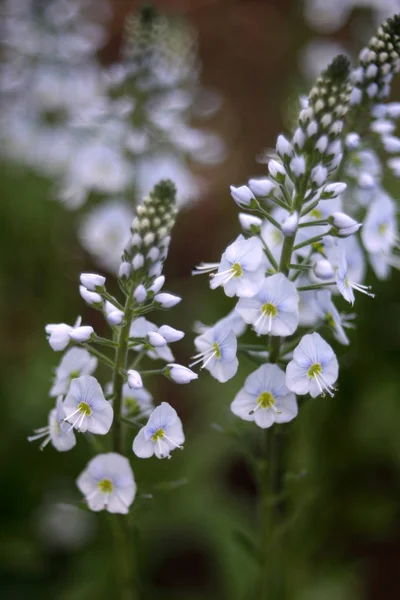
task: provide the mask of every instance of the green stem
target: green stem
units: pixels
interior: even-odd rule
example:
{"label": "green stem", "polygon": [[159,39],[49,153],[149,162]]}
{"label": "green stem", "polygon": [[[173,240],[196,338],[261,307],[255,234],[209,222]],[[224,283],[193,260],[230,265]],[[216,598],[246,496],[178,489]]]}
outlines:
{"label": "green stem", "polygon": [[88,344],[82,344],[83,347],[91,354],[113,369],[115,369],[115,363],[108,357]]}
{"label": "green stem", "polygon": [[278,270],[279,267],[277,262],[274,257],[269,247],[261,235],[260,237],[261,241],[268,259],[275,270]]}
{"label": "green stem", "polygon": [[336,285],[336,281],[333,281],[329,282],[321,283],[317,284],[313,284],[306,286],[301,286],[297,287],[298,292],[299,291],[305,291],[318,290],[329,286]]}

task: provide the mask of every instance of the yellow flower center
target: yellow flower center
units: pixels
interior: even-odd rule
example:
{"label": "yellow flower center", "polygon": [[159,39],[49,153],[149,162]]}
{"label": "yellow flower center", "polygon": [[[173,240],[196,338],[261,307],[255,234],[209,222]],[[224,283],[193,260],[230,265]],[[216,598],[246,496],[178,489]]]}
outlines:
{"label": "yellow flower center", "polygon": [[102,479],[98,484],[98,486],[101,492],[105,494],[111,494],[113,490],[114,486],[112,482],[108,479]]}
{"label": "yellow flower center", "polygon": [[310,212],[310,216],[316,219],[322,219],[322,214],[320,210],[319,209],[315,209]]}
{"label": "yellow flower center", "polygon": [[88,416],[91,414],[92,410],[90,406],[85,402],[81,402],[78,406],[78,411],[79,409],[80,413],[86,415],[84,416]]}
{"label": "yellow flower center", "polygon": [[163,439],[165,434],[164,430],[163,429],[159,429],[151,436],[152,441],[157,442],[159,439]]}
{"label": "yellow flower center", "polygon": [[386,223],[382,223],[378,228],[379,234],[384,235],[387,229],[387,225]]}
{"label": "yellow flower center", "polygon": [[319,363],[315,363],[309,368],[308,373],[307,372],[309,378],[311,379],[314,377],[321,375],[322,371],[322,368],[320,364]]}
{"label": "yellow flower center", "polygon": [[333,328],[335,328],[335,323],[332,315],[329,311],[326,315],[326,321],[329,326]]}
{"label": "yellow flower center", "polygon": [[262,393],[261,393],[257,400],[257,404],[262,408],[270,408],[274,406],[275,404],[275,400],[273,396],[270,392],[264,392]]}
{"label": "yellow flower center", "polygon": [[212,348],[214,352],[214,354],[217,359],[221,358],[221,351],[219,346],[217,342],[215,342],[212,344]]}
{"label": "yellow flower center", "polygon": [[231,268],[231,270],[235,278],[241,277],[243,275],[243,271],[241,265],[238,263],[234,263]]}
{"label": "yellow flower center", "polygon": [[261,312],[269,317],[276,317],[278,313],[277,308],[271,303],[266,303],[262,306],[261,311]]}

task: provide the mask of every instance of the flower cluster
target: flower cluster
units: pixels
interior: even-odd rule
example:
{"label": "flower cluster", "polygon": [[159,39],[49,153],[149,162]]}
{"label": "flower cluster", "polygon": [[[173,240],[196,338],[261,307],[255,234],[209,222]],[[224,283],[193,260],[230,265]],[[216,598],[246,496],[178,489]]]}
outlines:
{"label": "flower cluster", "polygon": [[[364,284],[365,263],[357,232],[361,229],[361,239],[376,272],[380,273],[378,264],[392,265],[399,260],[393,254],[398,242],[394,203],[375,178],[371,165],[373,152],[364,145],[361,129],[355,118],[369,119],[372,131],[381,133],[381,142],[385,147],[385,135],[392,135],[394,126],[389,128],[389,114],[396,115],[397,104],[381,104],[389,92],[390,81],[399,64],[399,18],[386,21],[360,56],[360,66],[350,73],[348,60],[341,56],[337,57],[317,80],[307,99],[302,101],[297,127],[290,141],[280,134],[277,140],[276,154],[269,158],[268,176],[231,189],[232,198],[243,211],[239,217],[243,232],[224,252],[220,263],[202,263],[193,273],[209,272],[211,289],[222,287],[228,297],[238,297],[234,311],[211,327],[202,329],[194,344],[198,351],[192,364],[199,363],[222,383],[236,375],[240,350],[262,365],[250,375],[230,407],[234,414],[263,428],[289,421],[297,415],[296,395],[333,395],[338,375],[338,362],[331,345],[315,330],[322,327],[341,344],[350,344],[345,329],[352,326],[353,314],[341,314],[335,305],[335,296],[341,294],[348,303],[354,304],[357,291],[373,297],[369,286]],[[249,325],[258,337],[268,335],[268,344],[246,344],[237,341]],[[395,146],[398,140],[392,136],[386,144]],[[364,223],[361,208],[368,207]],[[360,190],[369,178],[368,189]]]}
{"label": "flower cluster", "polygon": [[[143,316],[153,310],[170,308],[182,301],[179,297],[162,291],[165,280],[162,271],[176,214],[175,187],[170,180],[160,182],[138,208],[131,227],[131,237],[125,249],[119,271],[118,282],[125,299],[123,304],[106,291],[106,278],[100,274],[82,273],[80,279],[80,293],[85,302],[102,313],[111,330],[110,339],[98,336],[91,325],[82,325],[80,317],[73,326],[62,323],[46,325],[46,331],[51,348],[55,351],[66,351],[56,370],[49,397],[55,398],[56,406],[49,413],[48,426],[36,430],[29,440],[43,439],[41,449],[50,443],[59,451],[68,451],[76,445],[76,434],[88,433],[103,437],[112,431],[112,452],[102,453],[90,461],[86,469],[78,478],[77,485],[86,498],[88,506],[95,511],[105,509],[111,512],[127,513],[135,496],[136,486],[129,460],[125,457],[122,430],[123,424],[140,429],[133,441],[133,453],[140,458],[148,458],[154,454],[159,458],[169,458],[172,450],[183,447],[184,437],[181,422],[175,410],[165,402],[154,409],[152,395],[144,388],[142,379],[151,374],[160,374],[179,384],[186,384],[198,376],[188,368],[175,363],[169,344],[182,339],[184,333],[167,325],[158,327]],[[112,370],[112,382],[102,387],[94,374],[100,361]],[[147,371],[140,368],[143,357],[166,362],[164,367]],[[114,357],[100,351],[96,346],[113,349]],[[107,437],[105,451],[110,445]]]}
{"label": "flower cluster", "polygon": [[[0,137],[4,154],[11,159],[27,165],[55,182],[54,196],[70,209],[82,208],[87,201],[95,200],[97,204],[86,211],[79,229],[80,241],[102,268],[115,273],[133,212],[132,201],[147,195],[159,179],[172,178],[179,188],[178,203],[182,204],[197,198],[202,181],[191,174],[187,160],[208,164],[220,161],[225,153],[221,139],[210,132],[193,127],[191,122],[196,114],[207,117],[218,109],[220,102],[217,95],[200,87],[195,34],[186,23],[173,17],[163,17],[147,6],[128,20],[121,59],[110,66],[101,65],[96,54],[107,38],[104,22],[111,12],[107,0],[54,0],[44,3],[8,0],[2,12],[4,20],[4,49],[0,74],[0,91],[2,98],[2,113],[0,119]],[[93,22],[95,12],[98,22]]]}

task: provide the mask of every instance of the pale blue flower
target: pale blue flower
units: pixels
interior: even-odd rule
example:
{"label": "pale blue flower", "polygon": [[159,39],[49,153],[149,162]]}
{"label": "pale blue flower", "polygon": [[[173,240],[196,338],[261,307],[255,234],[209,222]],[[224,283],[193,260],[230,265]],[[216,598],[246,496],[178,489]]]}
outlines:
{"label": "pale blue flower", "polygon": [[396,213],[396,206],[393,200],[386,193],[381,193],[375,201],[369,207],[361,235],[364,246],[369,253],[377,253],[390,254],[393,247],[398,246],[399,242],[398,235]]}
{"label": "pale blue flower", "polygon": [[267,428],[275,423],[285,423],[290,421],[296,417],[298,413],[298,408],[295,394],[290,392],[285,383],[285,374],[277,365],[269,364],[265,364],[260,367],[247,378],[244,387],[239,392],[231,405],[231,410],[234,414],[247,421],[254,421],[260,428]]}
{"label": "pale blue flower", "polygon": [[371,287],[350,280],[346,257],[343,253],[338,267],[336,271],[336,279],[337,287],[342,296],[352,305],[354,304],[355,300],[354,290],[358,291],[373,298],[374,298],[374,294],[369,291]]}
{"label": "pale blue flower", "polygon": [[[159,329],[156,325],[149,321],[144,317],[139,317],[133,321],[130,328],[130,338],[147,338],[150,332],[158,333]],[[164,344],[165,345],[154,347],[154,350],[147,350],[145,355],[155,360],[160,359],[169,362],[174,362],[174,357],[168,345]],[[132,350],[139,352],[143,349],[143,344],[137,344],[132,346]]]}
{"label": "pale blue flower", "polygon": [[289,389],[295,393],[301,395],[309,394],[313,397],[327,393],[333,396],[335,389],[332,385],[336,382],[338,375],[338,363],[335,355],[329,344],[317,333],[305,335],[293,352],[293,359],[289,362],[286,372],[286,384]]}
{"label": "pale blue flower", "polygon": [[212,289],[222,286],[226,295],[230,297],[236,296],[243,297],[250,297],[258,292],[263,282],[265,273],[265,261],[261,241],[256,237],[245,239],[241,235],[224,251],[216,274],[211,276],[210,285]]}
{"label": "pale blue flower", "polygon": [[206,368],[216,380],[222,383],[226,382],[236,374],[238,367],[238,360],[236,356],[237,348],[237,339],[232,330],[223,323],[219,323],[213,327],[208,329],[206,332],[195,338],[195,346],[199,353],[194,356],[194,360],[189,366],[191,367],[202,362],[202,369]]}
{"label": "pale blue flower", "polygon": [[289,281],[287,277],[281,273],[266,278],[262,287],[259,291],[257,295],[251,298],[241,298],[236,305],[236,309],[239,314],[246,323],[251,324],[258,335],[265,334],[280,336],[288,336],[294,333],[299,323],[299,297],[295,284]]}
{"label": "pale blue flower", "polygon": [[65,420],[71,423],[71,428],[73,427],[82,432],[88,431],[97,434],[107,434],[110,428],[113,420],[113,409],[110,403],[105,398],[101,387],[96,379],[91,376],[85,375],[72,381],[63,405],[66,415]]}
{"label": "pale blue flower", "polygon": [[128,459],[113,452],[98,455],[89,462],[86,468],[76,480],[77,487],[84,495],[89,508],[94,511],[100,511],[104,509],[111,513],[127,514],[136,494],[136,485],[131,467]]}
{"label": "pale blue flower", "polygon": [[90,354],[86,349],[74,347],[68,350],[63,357],[55,373],[55,380],[50,391],[50,396],[55,397],[62,395],[66,395],[69,389],[70,384],[72,380],[83,375],[91,375],[95,370],[97,366],[97,359]]}
{"label": "pale blue flower", "polygon": [[181,422],[175,409],[164,401],[160,406],[156,407],[152,413],[146,425],[138,433],[133,442],[133,452],[140,458],[149,458],[155,454],[157,458],[170,458],[170,452],[176,448],[181,448],[185,440]]}
{"label": "pale blue flower", "polygon": [[349,340],[344,330],[344,327],[341,316],[334,304],[332,300],[332,294],[327,290],[318,290],[315,294],[315,307],[316,313],[333,331],[334,336],[337,341],[345,345],[349,345]]}
{"label": "pale blue flower", "polygon": [[34,435],[28,437],[28,441],[34,441],[43,438],[43,441],[39,447],[42,451],[50,441],[55,449],[61,452],[67,451],[74,447],[76,443],[75,435],[70,426],[65,423],[65,414],[62,402],[62,397],[57,398],[56,407],[50,411],[48,419],[48,426],[40,428],[34,430]]}

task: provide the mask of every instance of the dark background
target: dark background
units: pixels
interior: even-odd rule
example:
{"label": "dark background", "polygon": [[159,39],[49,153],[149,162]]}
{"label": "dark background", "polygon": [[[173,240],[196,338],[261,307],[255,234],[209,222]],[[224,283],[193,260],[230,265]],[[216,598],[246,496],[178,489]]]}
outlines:
{"label": "dark background", "polygon": [[[48,391],[52,371],[59,359],[45,341],[44,324],[51,322],[72,322],[78,313],[100,333],[102,325],[97,315],[84,306],[77,292],[78,273],[96,269],[75,238],[77,215],[67,211],[51,197],[51,183],[14,165],[3,163],[0,180],[0,347],[1,359],[0,406],[1,490],[0,593],[2,598],[74,600],[117,597],[112,565],[115,557],[108,515],[55,509],[55,502],[75,503],[80,500],[74,481],[90,457],[90,449],[83,438],[73,451],[62,455],[50,447],[43,453],[25,440],[33,428],[45,424],[49,407]],[[300,415],[286,430],[288,471],[305,475],[290,480],[292,514],[286,537],[284,562],[292,600],[388,600],[400,598],[398,567],[400,563],[400,386],[398,378],[400,326],[399,275],[395,272],[389,282],[379,282],[368,273],[377,298],[356,297],[357,324],[349,347],[340,347],[340,391],[334,398],[320,398],[302,403]],[[304,23],[300,3],[288,0],[194,1],[155,2],[161,10],[186,15],[198,32],[202,83],[221,91],[224,105],[210,124],[226,141],[230,153],[223,165],[202,171],[210,183],[206,195],[179,215],[166,268],[168,289],[183,296],[181,307],[168,313],[168,323],[188,332],[184,340],[176,346],[176,360],[186,365],[192,352],[192,323],[198,319],[210,324],[224,315],[232,306],[221,292],[210,292],[205,278],[191,278],[190,271],[199,261],[217,259],[228,242],[238,233],[237,210],[229,195],[229,184],[238,185],[266,169],[254,159],[265,147],[273,146],[278,133],[284,131],[289,100],[305,86],[299,68],[299,51],[314,34]],[[140,526],[136,541],[138,568],[142,575],[145,598],[169,600],[233,600],[246,598],[256,575],[254,560],[240,541],[243,533],[256,531],[256,486],[237,441],[212,427],[213,422],[225,427],[237,422],[230,415],[229,404],[253,365],[243,360],[237,377],[222,386],[205,373],[191,386],[177,386],[155,379],[151,387],[155,400],[173,403],[182,417],[187,438],[184,453],[175,452],[171,461],[132,461],[141,494],[153,493],[153,499],[136,498],[134,517]],[[114,16],[110,26],[110,40],[100,55],[105,63],[118,58],[124,17],[138,3],[114,0]],[[356,18],[368,25],[369,16],[355,12],[347,25],[331,38],[353,46]],[[259,431],[251,424],[239,424],[256,450]],[[177,482],[175,491],[162,483]],[[391,97],[399,100],[398,86]]]}

